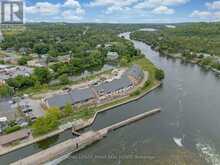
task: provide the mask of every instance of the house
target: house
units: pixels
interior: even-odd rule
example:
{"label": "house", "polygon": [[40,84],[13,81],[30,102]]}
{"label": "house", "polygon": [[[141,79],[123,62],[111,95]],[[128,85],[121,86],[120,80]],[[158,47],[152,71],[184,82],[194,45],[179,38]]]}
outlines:
{"label": "house", "polygon": [[17,131],[13,133],[6,135],[0,136],[0,145],[3,146],[7,146],[13,143],[14,142],[28,138],[30,134],[30,130],[26,129],[22,129],[22,130]]}
{"label": "house", "polygon": [[15,65],[18,63],[18,57],[14,56],[7,56],[3,58],[4,63],[7,63]]}
{"label": "house", "polygon": [[7,121],[12,121],[16,119],[16,109],[15,107],[11,107],[13,106],[8,102],[10,101],[3,101],[1,102],[0,103],[0,118],[7,118]]}
{"label": "house", "polygon": [[33,67],[46,67],[47,65],[46,61],[44,59],[36,58],[38,59],[34,59],[27,62],[27,65]]}
{"label": "house", "polygon": [[58,56],[57,58],[58,62],[60,62],[69,63],[71,58],[70,55],[66,55],[62,56]]}
{"label": "house", "polygon": [[15,48],[7,48],[6,51],[9,52],[14,52],[15,50]]}
{"label": "house", "polygon": [[24,47],[22,47],[19,49],[19,53],[23,54],[23,55],[28,53],[29,49]]}
{"label": "house", "polygon": [[2,69],[0,67],[0,84],[4,84],[6,80],[10,78],[14,78],[19,75],[26,76],[30,76],[32,74],[33,70],[34,69],[23,66],[17,66],[15,67],[10,67]]}
{"label": "house", "polygon": [[107,55],[107,60],[110,61],[115,61],[119,58],[119,54],[116,52],[108,52]]}

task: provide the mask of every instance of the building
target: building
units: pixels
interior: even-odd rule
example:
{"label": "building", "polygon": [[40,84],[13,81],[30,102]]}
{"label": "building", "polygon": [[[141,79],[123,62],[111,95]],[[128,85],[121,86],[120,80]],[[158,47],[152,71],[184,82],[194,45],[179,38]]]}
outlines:
{"label": "building", "polygon": [[49,98],[45,100],[46,106],[49,107],[58,107],[62,109],[63,108],[64,108],[67,103],[73,104],[72,103],[72,98],[70,94],[63,94],[61,95],[57,95]]}
{"label": "building", "polygon": [[119,79],[115,79],[109,82],[105,82],[98,85],[99,86],[94,86],[94,89],[98,92],[96,93],[100,96],[105,96],[105,97],[109,96],[113,96],[118,94],[123,93],[127,91],[132,88],[133,88],[132,80],[131,82],[128,77],[126,75],[122,75]]}
{"label": "building", "polygon": [[19,54],[20,53],[24,55],[28,53],[29,49],[25,47],[21,47],[19,50]]}
{"label": "building", "polygon": [[127,76],[132,80],[135,85],[139,83],[144,77],[144,73],[142,69],[137,65],[133,65],[131,68],[130,67],[126,73]]}
{"label": "building", "polygon": [[91,102],[95,99],[95,95],[93,91],[89,88],[82,88],[80,89],[75,89],[71,91],[68,93],[58,95],[48,98],[44,100],[43,101],[47,108],[48,107],[57,107],[61,108],[61,109],[65,107],[65,105],[69,103],[69,104],[76,105],[89,103],[91,100]]}
{"label": "building", "polygon": [[46,61],[44,59],[36,58],[38,59],[34,59],[27,62],[27,65],[33,67],[46,67],[47,65]]}
{"label": "building", "polygon": [[110,61],[115,61],[119,58],[119,54],[116,52],[108,52],[107,55],[107,60]]}
{"label": "building", "polygon": [[85,88],[83,89],[75,89],[70,92],[70,93],[72,100],[72,104],[82,104],[86,102],[90,102],[89,101],[94,99],[95,97],[94,93],[93,92],[90,88]]}
{"label": "building", "polygon": [[69,63],[71,59],[70,55],[66,55],[62,56],[59,56],[57,57],[57,61],[60,62]]}
{"label": "building", "polygon": [[27,129],[23,129],[19,131],[16,131],[16,132],[6,135],[0,136],[0,145],[3,146],[7,146],[13,143],[14,142],[28,138],[30,134],[30,131]]}
{"label": "building", "polygon": [[23,66],[10,66],[12,67],[8,67],[1,69],[1,66],[0,69],[0,84],[4,84],[6,80],[10,78],[14,78],[19,75],[26,76],[30,76],[32,74],[33,70],[34,69]]}

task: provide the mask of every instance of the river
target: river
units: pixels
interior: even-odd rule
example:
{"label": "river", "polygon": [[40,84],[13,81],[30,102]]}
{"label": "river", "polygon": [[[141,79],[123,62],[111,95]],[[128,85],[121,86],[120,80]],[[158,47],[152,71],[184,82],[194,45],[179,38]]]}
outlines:
{"label": "river", "polygon": [[[166,77],[162,86],[139,100],[123,105],[106,112],[99,114],[95,122],[89,129],[97,130],[127,118],[158,107],[162,107],[162,113],[140,121],[111,133],[101,141],[83,150],[76,154],[70,155],[58,164],[69,165],[73,164],[82,165],[110,165],[121,164],[125,165],[142,164],[173,164],[172,160],[177,163],[181,161],[189,161],[189,164],[201,164],[220,165],[220,101],[219,97],[220,91],[220,79],[216,77],[213,73],[202,70],[199,66],[191,64],[183,63],[179,60],[171,58],[161,57],[158,53],[154,51],[147,45],[141,42],[136,41],[132,41],[137,49],[141,49],[142,53],[156,65],[165,71]],[[46,145],[43,143],[31,145],[18,151],[15,151],[4,156],[0,157],[1,164],[6,164],[33,153],[40,151]],[[71,137],[70,131],[67,131],[47,142],[52,143],[48,147]],[[126,33],[122,35],[129,39],[129,34]],[[50,164],[54,164],[52,161]]]}

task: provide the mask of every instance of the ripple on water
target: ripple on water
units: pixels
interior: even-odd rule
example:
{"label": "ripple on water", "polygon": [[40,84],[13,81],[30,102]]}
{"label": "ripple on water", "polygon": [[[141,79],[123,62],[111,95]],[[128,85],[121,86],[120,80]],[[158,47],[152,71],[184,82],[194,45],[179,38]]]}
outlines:
{"label": "ripple on water", "polygon": [[202,157],[204,157],[204,158],[207,162],[208,163],[212,165],[220,165],[220,154],[218,153],[217,152],[214,145],[213,144],[209,142],[209,144],[207,141],[200,139],[201,140],[197,140],[199,141],[196,145],[197,150],[200,152]]}

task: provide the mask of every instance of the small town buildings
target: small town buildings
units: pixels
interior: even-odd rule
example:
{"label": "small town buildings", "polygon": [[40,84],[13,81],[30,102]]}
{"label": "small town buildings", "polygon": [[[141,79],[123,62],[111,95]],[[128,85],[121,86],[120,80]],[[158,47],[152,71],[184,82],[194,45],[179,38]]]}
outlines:
{"label": "small town buildings", "polygon": [[31,60],[27,62],[27,65],[31,67],[46,67],[47,65],[46,61],[43,59],[37,58],[32,60]]}
{"label": "small town buildings", "polygon": [[96,82],[92,82],[89,87],[85,88],[77,88],[73,90],[67,91],[64,93],[50,97],[51,98],[46,98],[42,100],[44,105],[47,107],[55,107],[64,108],[67,103],[69,103],[73,105],[79,105],[91,103],[97,103],[101,100],[112,98],[125,95],[136,85],[143,79],[144,75],[144,73],[142,69],[137,65],[133,65],[132,67],[118,76],[116,77],[115,75],[114,79],[102,80],[98,83]]}
{"label": "small town buildings", "polygon": [[[6,80],[10,78],[14,78],[19,75],[26,76],[30,76],[32,74],[33,70],[34,69],[23,66],[12,66],[8,67],[4,67],[6,68],[0,67],[0,84],[4,84]],[[4,69],[1,69],[2,68]]]}
{"label": "small town buildings", "polygon": [[4,147],[5,146],[7,146],[13,143],[14,142],[28,138],[30,135],[30,130],[26,129],[22,129],[22,130],[17,131],[13,133],[6,135],[4,135],[0,136],[0,145]]}

